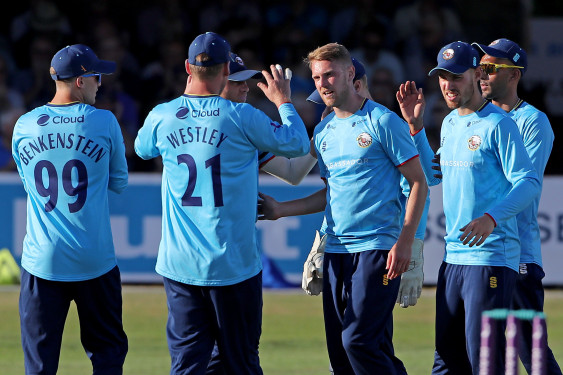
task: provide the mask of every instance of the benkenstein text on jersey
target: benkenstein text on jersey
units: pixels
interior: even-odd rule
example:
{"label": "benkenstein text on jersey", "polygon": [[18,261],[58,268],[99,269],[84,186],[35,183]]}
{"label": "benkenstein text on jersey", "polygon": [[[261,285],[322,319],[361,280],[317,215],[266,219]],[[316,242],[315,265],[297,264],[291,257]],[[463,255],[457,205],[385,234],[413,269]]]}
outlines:
{"label": "benkenstein text on jersey", "polygon": [[73,149],[80,152],[93,160],[97,163],[107,154],[107,150],[106,150],[92,139],[87,139],[86,137],[72,133],[51,133],[39,136],[35,139],[22,146],[20,146],[18,151],[22,162],[26,165],[38,155],[47,150],[62,149]]}

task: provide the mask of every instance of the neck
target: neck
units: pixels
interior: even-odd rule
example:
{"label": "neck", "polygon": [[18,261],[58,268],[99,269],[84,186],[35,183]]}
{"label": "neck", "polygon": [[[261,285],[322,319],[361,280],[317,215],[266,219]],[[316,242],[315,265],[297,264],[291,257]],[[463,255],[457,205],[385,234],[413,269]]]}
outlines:
{"label": "neck", "polygon": [[503,98],[496,98],[492,100],[492,103],[498,106],[504,110],[504,111],[509,112],[520,102],[520,100],[516,92],[513,92],[513,93]]}
{"label": "neck", "polygon": [[53,98],[50,102],[52,104],[65,104],[73,102],[84,102],[79,92],[72,90],[64,88],[64,89],[58,88]]}
{"label": "neck", "polygon": [[202,80],[198,78],[192,78],[190,82],[186,85],[185,94],[190,95],[220,95],[226,83],[226,79],[221,75],[208,80]]}
{"label": "neck", "polygon": [[478,91],[476,91],[469,103],[468,103],[464,106],[458,108],[458,114],[461,116],[467,115],[477,111],[481,108],[486,101],[486,99],[483,99]]}
{"label": "neck", "polygon": [[347,101],[343,104],[337,107],[334,107],[335,116],[339,118],[346,118],[352,115],[357,111],[358,111],[363,103],[365,98],[361,96],[354,92],[349,97]]}

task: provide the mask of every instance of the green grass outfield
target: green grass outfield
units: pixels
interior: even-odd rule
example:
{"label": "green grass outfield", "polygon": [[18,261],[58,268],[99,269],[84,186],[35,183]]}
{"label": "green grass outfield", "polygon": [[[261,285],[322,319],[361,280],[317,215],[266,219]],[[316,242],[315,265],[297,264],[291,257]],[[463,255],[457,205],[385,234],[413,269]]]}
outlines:
{"label": "green grass outfield", "polygon": [[[261,361],[265,375],[300,374],[306,375],[328,374],[328,361],[324,339],[321,301],[320,297],[305,295],[300,289],[288,291],[265,291],[263,329],[260,350]],[[130,348],[125,364],[125,375],[164,375],[169,373],[169,360],[165,335],[166,313],[166,302],[162,286],[124,286],[124,322]],[[398,357],[403,360],[410,375],[430,374],[433,356],[434,288],[425,288],[421,299],[416,306],[405,309],[395,307],[395,329],[394,342]],[[4,375],[24,374],[22,351],[20,344],[19,317],[17,307],[18,287],[0,287],[0,373]],[[76,310],[72,304],[65,331],[59,369],[59,375],[83,375],[91,373],[91,365],[80,345]],[[563,289],[546,290],[546,311],[550,345],[558,361],[563,362]]]}

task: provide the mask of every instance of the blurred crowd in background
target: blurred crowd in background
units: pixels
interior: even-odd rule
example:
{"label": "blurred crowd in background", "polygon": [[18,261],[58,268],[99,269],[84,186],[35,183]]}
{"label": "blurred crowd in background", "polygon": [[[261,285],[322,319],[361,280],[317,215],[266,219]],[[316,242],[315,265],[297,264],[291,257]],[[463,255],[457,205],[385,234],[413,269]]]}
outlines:
{"label": "blurred crowd in background", "polygon": [[[48,72],[52,56],[65,45],[81,43],[91,46],[101,59],[116,61],[118,68],[115,74],[103,77],[95,106],[111,110],[120,122],[125,140],[130,172],[160,171],[162,167],[153,161],[143,161],[134,154],[133,141],[147,114],[156,104],[170,100],[184,93],[187,75],[184,66],[189,44],[201,32],[214,31],[224,36],[230,43],[233,51],[241,56],[249,69],[261,70],[278,63],[293,70],[292,99],[311,134],[323,110],[322,106],[307,102],[306,98],[315,88],[308,68],[302,61],[309,51],[328,42],[341,42],[365,65],[371,94],[375,100],[400,114],[395,97],[399,84],[411,79],[424,89],[426,99],[425,124],[431,145],[437,151],[442,118],[449,112],[440,93],[436,76],[427,77],[427,72],[436,65],[436,56],[442,46],[456,40],[487,44],[500,37],[508,38],[528,49],[527,21],[533,16],[563,16],[563,2],[520,0],[471,1],[457,0],[444,1],[436,0],[387,1],[363,0],[344,2],[309,0],[238,1],[234,0],[207,1],[201,0],[121,0],[71,1],[32,0],[11,3],[12,10],[2,12],[0,42],[0,171],[15,171],[15,166],[11,157],[11,130],[19,115],[52,100],[55,86]],[[547,113],[558,141],[558,126],[563,119],[551,116],[545,107],[544,89],[540,86],[528,87],[520,85],[520,97]],[[248,101],[275,119],[279,118],[275,108],[250,79]],[[563,174],[556,145],[545,174]]]}

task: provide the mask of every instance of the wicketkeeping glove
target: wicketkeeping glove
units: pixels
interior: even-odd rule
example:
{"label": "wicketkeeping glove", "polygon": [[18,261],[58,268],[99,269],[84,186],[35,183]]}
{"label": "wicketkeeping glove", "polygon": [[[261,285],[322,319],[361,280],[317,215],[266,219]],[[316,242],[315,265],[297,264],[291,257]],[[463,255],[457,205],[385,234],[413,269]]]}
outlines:
{"label": "wicketkeeping glove", "polygon": [[304,264],[304,268],[302,280],[302,289],[309,295],[318,295],[322,292],[323,274],[322,268],[323,266],[324,250],[326,242],[326,233],[321,238],[319,231],[316,230],[315,239],[310,252]]}
{"label": "wicketkeeping glove", "polygon": [[421,294],[424,277],[423,270],[423,265],[424,261],[423,256],[423,240],[415,238],[412,247],[412,252],[410,264],[408,270],[402,274],[398,296],[396,301],[401,307],[405,308],[416,305],[417,301]]}

